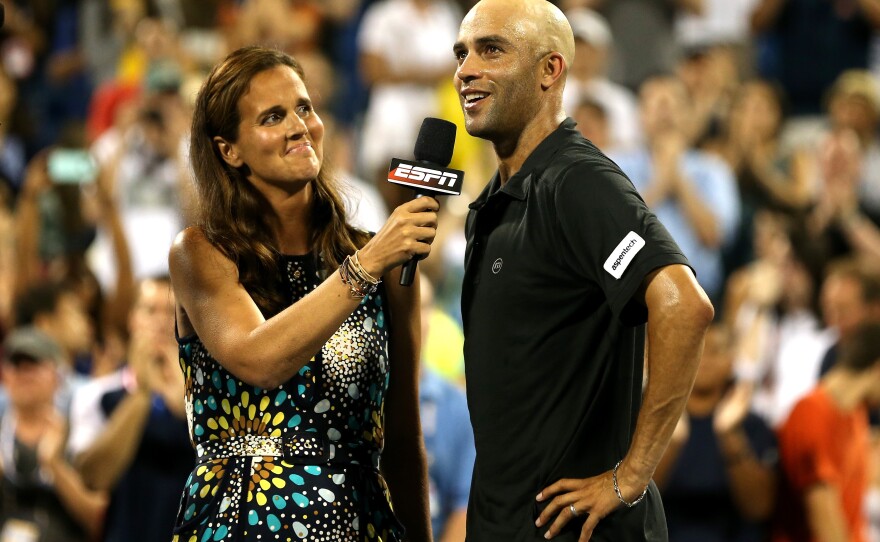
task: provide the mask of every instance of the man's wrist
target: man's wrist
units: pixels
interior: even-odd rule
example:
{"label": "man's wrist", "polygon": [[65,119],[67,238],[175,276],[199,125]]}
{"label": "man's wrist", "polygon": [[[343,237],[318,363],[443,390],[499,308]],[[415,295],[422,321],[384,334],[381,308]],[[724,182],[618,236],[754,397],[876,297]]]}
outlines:
{"label": "man's wrist", "polygon": [[623,463],[623,460],[619,460],[612,470],[612,482],[614,491],[620,503],[621,503],[630,509],[640,503],[644,498],[646,496],[649,483],[644,484],[641,493],[635,496],[625,495],[626,491],[624,488],[627,487],[621,480],[622,475],[620,471],[620,468]]}

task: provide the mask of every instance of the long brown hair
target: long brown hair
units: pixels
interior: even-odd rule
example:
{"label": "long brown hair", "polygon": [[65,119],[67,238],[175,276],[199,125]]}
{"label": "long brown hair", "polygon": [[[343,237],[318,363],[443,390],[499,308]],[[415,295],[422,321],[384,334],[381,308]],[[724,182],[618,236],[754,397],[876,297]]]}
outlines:
{"label": "long brown hair", "polygon": [[[237,265],[240,281],[267,317],[281,311],[287,303],[284,297],[278,261],[280,256],[265,198],[246,178],[247,167],[234,168],[223,160],[213,139],[217,135],[230,142],[237,141],[240,118],[238,104],[256,74],[280,65],[291,67],[304,82],[304,72],[296,60],[285,53],[264,47],[250,46],[235,50],[212,70],[197,96],[192,124],[190,153],[199,199],[197,223],[203,230],[208,240]],[[325,269],[332,269],[369,239],[367,234],[348,225],[337,181],[329,176],[322,165],[317,178],[312,182],[313,196],[310,218],[310,242],[313,252],[322,259]]]}

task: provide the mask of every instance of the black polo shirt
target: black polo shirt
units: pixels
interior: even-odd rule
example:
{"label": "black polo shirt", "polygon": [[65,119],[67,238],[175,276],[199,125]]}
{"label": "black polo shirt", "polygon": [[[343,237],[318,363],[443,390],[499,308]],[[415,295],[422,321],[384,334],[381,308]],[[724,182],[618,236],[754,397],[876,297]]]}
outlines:
{"label": "black polo shirt", "polygon": [[[541,489],[561,478],[584,478],[610,469],[628,451],[640,403],[646,310],[634,296],[648,273],[662,266],[688,263],[675,242],[648,208],[624,173],[576,130],[574,121],[568,118],[528,157],[520,171],[501,188],[497,173],[471,207],[466,226],[467,246],[462,300],[468,402],[475,435],[477,454],[468,513],[468,542],[543,540],[545,528],[535,528],[537,508],[534,498]],[[600,523],[593,536],[594,541],[666,540],[666,527],[659,495],[653,483],[647,499],[634,508],[618,510]],[[576,524],[555,540],[576,542],[581,524]]]}

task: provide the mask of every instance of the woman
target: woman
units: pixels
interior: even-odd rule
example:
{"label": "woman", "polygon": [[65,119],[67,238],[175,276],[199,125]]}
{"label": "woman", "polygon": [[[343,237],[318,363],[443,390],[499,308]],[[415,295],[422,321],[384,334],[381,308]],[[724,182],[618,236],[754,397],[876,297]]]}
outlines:
{"label": "woman", "polygon": [[[171,250],[169,260],[175,296],[182,368],[185,372],[187,410],[198,459],[182,497],[174,540],[402,540],[404,524],[408,540],[430,540],[424,456],[418,418],[418,286],[400,288],[398,266],[414,256],[427,256],[435,234],[437,201],[426,196],[400,206],[373,238],[348,226],[337,188],[323,169],[323,124],[312,108],[299,65],[284,52],[249,46],[235,51],[213,70],[198,95],[193,116],[191,151],[201,205],[199,225],[182,231]],[[383,476],[394,493],[398,523]],[[377,468],[382,451],[382,475]]]}

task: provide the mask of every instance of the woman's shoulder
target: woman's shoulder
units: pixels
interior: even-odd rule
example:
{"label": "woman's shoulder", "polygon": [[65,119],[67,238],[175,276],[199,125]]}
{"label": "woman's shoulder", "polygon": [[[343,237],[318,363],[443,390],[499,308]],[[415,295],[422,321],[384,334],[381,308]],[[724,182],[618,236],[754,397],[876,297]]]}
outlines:
{"label": "woman's shoulder", "polygon": [[204,230],[198,226],[190,226],[181,231],[176,237],[169,252],[169,268],[173,277],[176,270],[191,274],[199,269],[234,270],[236,265],[226,256],[221,251],[216,245],[209,240]]}

